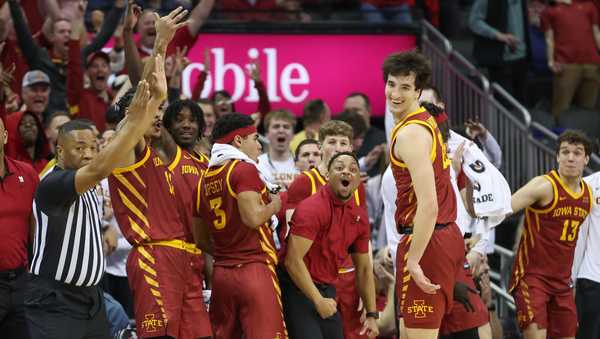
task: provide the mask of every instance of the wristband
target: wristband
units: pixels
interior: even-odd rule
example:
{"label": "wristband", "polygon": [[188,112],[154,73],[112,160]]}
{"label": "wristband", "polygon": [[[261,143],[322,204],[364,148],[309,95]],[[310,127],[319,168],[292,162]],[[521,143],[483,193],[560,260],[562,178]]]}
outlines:
{"label": "wristband", "polygon": [[368,318],[379,319],[379,312],[366,312],[366,317]]}

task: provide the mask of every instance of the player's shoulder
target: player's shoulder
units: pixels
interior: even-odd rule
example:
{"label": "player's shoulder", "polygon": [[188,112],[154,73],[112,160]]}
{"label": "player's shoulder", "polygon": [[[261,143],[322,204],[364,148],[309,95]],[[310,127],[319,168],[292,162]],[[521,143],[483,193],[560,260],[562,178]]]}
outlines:
{"label": "player's shoulder", "polygon": [[529,181],[528,186],[538,195],[542,195],[553,194],[557,186],[554,179],[548,173],[544,175],[540,175],[535,177]]}
{"label": "player's shoulder", "polygon": [[[298,204],[295,210],[295,213],[309,215],[312,217],[318,217],[323,214],[323,213],[329,205],[327,201],[327,194],[325,194],[322,188],[317,191],[317,193],[309,196],[301,200]],[[290,199],[290,197],[287,198]]]}

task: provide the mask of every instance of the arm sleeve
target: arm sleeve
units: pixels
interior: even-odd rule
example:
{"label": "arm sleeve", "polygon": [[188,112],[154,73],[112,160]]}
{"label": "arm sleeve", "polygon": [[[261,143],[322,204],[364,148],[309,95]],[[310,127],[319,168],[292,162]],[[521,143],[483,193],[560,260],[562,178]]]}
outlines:
{"label": "arm sleeve", "polygon": [[269,113],[271,109],[271,105],[269,100],[267,91],[264,82],[260,81],[256,82],[255,83],[255,87],[257,90],[259,98],[258,107],[258,112],[260,113],[261,125],[262,125],[264,117]]}
{"label": "arm sleeve", "polygon": [[20,5],[18,4],[16,0],[10,0],[9,3],[10,11],[14,27],[19,45],[30,68],[35,68],[42,56],[42,49],[36,44],[23,16]]}
{"label": "arm sleeve", "polygon": [[230,176],[230,181],[231,187],[236,194],[248,191],[253,191],[259,193],[262,191],[265,186],[258,174],[258,171],[254,165],[240,161],[238,164],[236,164]]}
{"label": "arm sleeve", "polygon": [[83,87],[83,78],[82,61],[80,55],[80,46],[78,40],[70,40],[68,44],[69,62],[67,66],[67,97],[69,108],[69,112],[71,116],[76,116],[79,112],[80,109],[79,105],[81,98]]}
{"label": "arm sleeve", "polygon": [[91,43],[84,47],[81,55],[83,62],[87,63],[87,59],[88,55],[98,51],[109,41],[119,24],[120,20],[122,16],[125,11],[125,7],[121,8],[114,6],[109,12],[102,24],[100,32],[95,36]]}
{"label": "arm sleeve", "polygon": [[497,168],[501,167],[502,159],[502,150],[500,146],[492,134],[488,131],[485,139],[480,139],[483,149],[485,155],[492,164]]}
{"label": "arm sleeve", "polygon": [[470,29],[476,34],[485,37],[489,39],[495,39],[498,32],[497,30],[486,23],[485,20],[487,14],[488,0],[477,0],[473,5],[468,20]]}
{"label": "arm sleeve", "polygon": [[48,174],[39,184],[35,199],[37,204],[44,213],[48,215],[59,215],[67,211],[71,205],[78,197],[75,186],[75,177],[76,171],[72,170],[63,170],[57,171],[55,170]]}
{"label": "arm sleeve", "polygon": [[304,201],[298,205],[296,211],[293,216],[290,222],[290,233],[313,241],[315,240],[319,230],[319,222],[320,218],[316,214],[310,200]]}

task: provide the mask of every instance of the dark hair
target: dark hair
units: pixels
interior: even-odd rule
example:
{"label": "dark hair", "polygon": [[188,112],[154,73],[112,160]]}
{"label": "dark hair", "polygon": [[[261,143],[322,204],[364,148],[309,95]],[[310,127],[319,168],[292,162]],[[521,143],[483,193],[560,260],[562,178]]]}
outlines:
{"label": "dark hair", "polygon": [[403,76],[407,76],[414,72],[415,78],[415,90],[421,90],[428,84],[429,84],[432,72],[430,62],[424,55],[417,51],[409,51],[407,52],[393,53],[386,58],[382,68],[384,81],[387,81],[389,75],[396,76],[400,75]]}
{"label": "dark hair", "polygon": [[163,124],[166,129],[170,131],[173,123],[177,116],[184,108],[188,108],[193,116],[196,120],[198,124],[199,134],[202,135],[205,128],[205,124],[203,116],[203,112],[199,105],[193,101],[189,99],[182,100],[176,100],[170,103],[166,109],[163,116]]}
{"label": "dark hair", "polygon": [[303,111],[303,122],[304,126],[321,121],[326,110],[325,102],[321,99],[312,100],[305,104]]}
{"label": "dark hair", "polygon": [[221,138],[231,132],[237,129],[249,126],[254,124],[254,120],[249,116],[239,113],[234,112],[234,113],[227,114],[217,119],[212,134],[211,138],[213,143],[217,140]]}
{"label": "dark hair", "polygon": [[[450,136],[450,128],[449,119],[441,123],[436,122],[442,136],[443,142],[446,144]],[[444,109],[432,103],[428,102],[422,102],[421,105],[434,117],[435,117],[445,112]]]}
{"label": "dark hair", "polygon": [[[225,97],[230,100],[232,99],[231,95],[228,91],[224,90],[217,90],[219,91],[215,91],[211,97],[211,98],[213,105],[215,104],[215,100],[217,95],[220,95]],[[232,101],[231,106],[232,112],[235,112],[235,106],[233,102]]]}
{"label": "dark hair", "polygon": [[355,161],[358,166],[359,162],[359,161],[356,155],[352,152],[342,152],[335,154],[330,160],[327,167],[329,171],[334,161],[341,156],[348,156],[352,157]]}
{"label": "dark hair", "polygon": [[125,92],[121,98],[117,101],[116,105],[120,114],[120,115],[124,117],[128,108],[129,107],[134,96],[136,91],[136,87],[132,88],[131,88]]}
{"label": "dark hair", "polygon": [[345,122],[351,126],[353,130],[353,136],[356,138],[364,135],[367,131],[367,126],[365,121],[363,117],[358,113],[351,111],[344,111],[335,119],[337,120]]}
{"label": "dark hair", "polygon": [[313,144],[317,145],[318,146],[320,145],[318,141],[314,139],[303,139],[298,145],[295,152],[295,161],[297,161],[299,157],[301,148],[306,145]]}
{"label": "dark hair", "polygon": [[556,154],[559,154],[561,144],[564,142],[574,145],[583,145],[586,155],[589,156],[592,152],[592,143],[591,141],[584,132],[576,130],[567,130],[561,133],[557,141],[556,148]]}
{"label": "dark hair", "polygon": [[106,123],[115,125],[119,123],[124,117],[124,115],[122,111],[121,113],[120,107],[116,104],[109,106],[105,114],[105,117]]}
{"label": "dark hair", "polygon": [[354,97],[361,97],[365,102],[366,107],[369,111],[370,110],[371,104],[369,99],[367,95],[361,92],[351,92],[346,98],[346,99]]}
{"label": "dark hair", "polygon": [[58,137],[63,136],[73,131],[82,130],[88,130],[93,131],[93,124],[88,120],[80,119],[76,119],[65,123],[65,124],[61,125],[61,126],[58,131]]}

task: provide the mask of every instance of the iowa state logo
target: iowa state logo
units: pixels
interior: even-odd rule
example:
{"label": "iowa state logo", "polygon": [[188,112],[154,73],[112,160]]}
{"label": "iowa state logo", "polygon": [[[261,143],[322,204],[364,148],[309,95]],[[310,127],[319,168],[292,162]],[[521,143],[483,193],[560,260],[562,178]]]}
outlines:
{"label": "iowa state logo", "polygon": [[426,305],[424,300],[413,300],[413,305],[408,307],[407,310],[408,314],[414,314],[415,319],[416,318],[426,318],[428,313],[433,313],[434,311],[434,307],[429,305]]}

